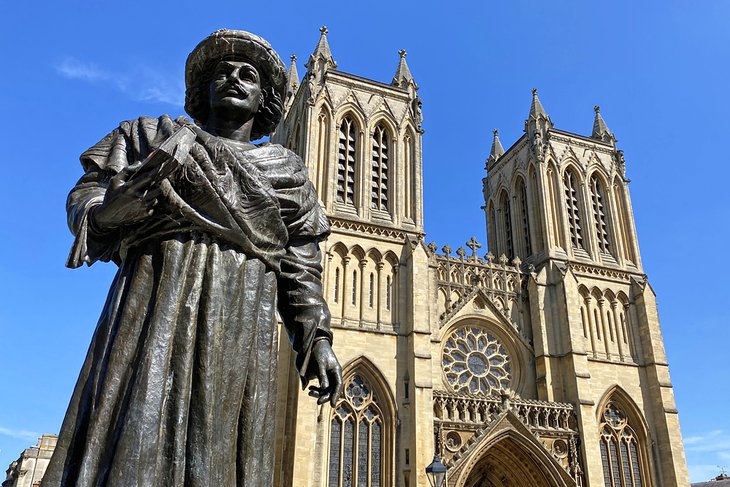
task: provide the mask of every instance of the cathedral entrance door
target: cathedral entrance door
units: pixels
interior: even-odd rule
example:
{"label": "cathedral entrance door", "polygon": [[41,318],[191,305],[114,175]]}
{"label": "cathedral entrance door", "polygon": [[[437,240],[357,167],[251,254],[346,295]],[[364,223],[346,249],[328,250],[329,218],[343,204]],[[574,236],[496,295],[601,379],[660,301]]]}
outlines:
{"label": "cathedral entrance door", "polygon": [[[546,458],[539,458],[540,454],[525,448],[512,438],[506,437],[489,447],[473,465],[470,471],[463,477],[465,481],[456,483],[461,487],[563,487],[568,485],[563,479],[551,472],[550,463]],[[549,454],[545,450],[545,455]]]}

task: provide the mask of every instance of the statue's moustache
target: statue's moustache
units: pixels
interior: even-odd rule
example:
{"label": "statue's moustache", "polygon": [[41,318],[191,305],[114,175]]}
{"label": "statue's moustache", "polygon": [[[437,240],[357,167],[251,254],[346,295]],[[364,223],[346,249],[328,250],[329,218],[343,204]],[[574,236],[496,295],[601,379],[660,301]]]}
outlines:
{"label": "statue's moustache", "polygon": [[225,93],[231,90],[235,91],[239,95],[243,98],[247,98],[250,94],[248,90],[241,85],[237,83],[227,83],[222,87],[221,92]]}

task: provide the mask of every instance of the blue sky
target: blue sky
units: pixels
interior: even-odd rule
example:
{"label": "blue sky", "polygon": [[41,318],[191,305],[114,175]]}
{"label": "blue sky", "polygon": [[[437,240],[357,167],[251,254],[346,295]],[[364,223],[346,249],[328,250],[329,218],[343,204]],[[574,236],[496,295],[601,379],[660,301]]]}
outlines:
{"label": "blue sky", "polygon": [[4,4],[0,32],[4,76],[0,77],[0,144],[3,172],[0,206],[5,209],[0,234],[0,328],[4,346],[0,361],[0,465],[2,469],[42,433],[57,432],[115,268],[109,264],[73,271],[62,267],[72,240],[65,223],[65,196],[81,173],[77,156],[122,121],[142,115],[183,114],[183,65],[188,52],[211,31],[223,27],[247,29],[268,39],[286,61],[293,52],[299,56],[299,73],[318,40],[320,25],[328,25],[331,50],[341,70],[389,83],[396,68],[399,48],[408,50],[407,61],[421,89],[424,114],[424,198],[427,240],[458,247],[473,236],[486,241],[480,186],[494,126],[506,148],[521,135],[533,85],[557,128],[590,135],[595,103],[624,150],[643,263],[656,294],[692,480],[706,480],[730,463],[730,378],[727,345],[730,340],[730,313],[726,307],[730,289],[720,257],[728,251],[730,157],[726,145],[730,128],[727,82],[730,77],[730,4],[726,0],[642,2],[450,2],[370,2],[351,12],[344,2],[280,2],[267,10],[241,2],[111,2],[14,2]]}

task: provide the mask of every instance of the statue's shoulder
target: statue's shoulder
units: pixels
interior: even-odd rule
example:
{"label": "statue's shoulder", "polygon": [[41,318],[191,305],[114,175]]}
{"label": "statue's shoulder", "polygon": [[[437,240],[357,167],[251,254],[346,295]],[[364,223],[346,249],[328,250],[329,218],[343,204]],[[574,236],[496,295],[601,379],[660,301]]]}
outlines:
{"label": "statue's shoulder", "polygon": [[81,164],[86,171],[98,169],[118,172],[128,165],[130,160],[140,160],[147,156],[155,148],[184,125],[193,123],[184,117],[173,120],[168,114],[157,117],[142,116],[135,119],[122,121],[117,127],[80,155]]}
{"label": "statue's shoulder", "polygon": [[259,144],[251,153],[256,155],[255,156],[257,166],[262,169],[275,187],[290,187],[301,186],[307,179],[307,170],[301,158],[292,151],[278,144],[267,143]]}
{"label": "statue's shoulder", "polygon": [[294,160],[295,159],[302,160],[299,156],[289,149],[279,144],[272,143],[268,142],[264,142],[256,145],[256,150],[259,154],[263,154],[271,156],[276,156],[280,157]]}

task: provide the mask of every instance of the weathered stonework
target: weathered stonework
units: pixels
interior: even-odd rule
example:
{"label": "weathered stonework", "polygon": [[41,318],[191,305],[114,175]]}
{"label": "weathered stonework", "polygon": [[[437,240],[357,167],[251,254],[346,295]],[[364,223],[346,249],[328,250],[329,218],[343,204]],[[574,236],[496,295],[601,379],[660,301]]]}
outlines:
{"label": "weathered stonework", "polygon": [[[449,486],[504,485],[570,485],[605,486],[600,440],[608,411],[620,411],[636,440],[625,447],[638,455],[627,460],[636,473],[616,464],[623,483],[657,487],[689,485],[686,464],[653,294],[641,266],[622,153],[597,110],[591,138],[555,129],[535,93],[523,136],[505,152],[497,136],[488,160],[484,189],[489,252],[477,254],[481,246],[475,239],[456,249],[424,243],[421,171],[420,99],[403,51],[392,85],[337,71],[324,30],[301,84],[291,90],[289,111],[273,139],[302,155],[332,223],[332,234],[323,245],[326,292],[335,331],[335,349],[348,377],[361,376],[375,392],[384,427],[377,458],[358,436],[348,437],[332,408],[305,401],[294,376],[282,381],[279,420],[282,468],[276,485],[337,486],[368,476],[373,486],[426,486],[425,470],[436,450],[449,469]],[[349,459],[344,440],[370,464]],[[383,154],[387,154],[387,191],[383,179]],[[291,358],[285,343],[280,358],[286,364]],[[375,460],[383,471],[372,471]]]}

